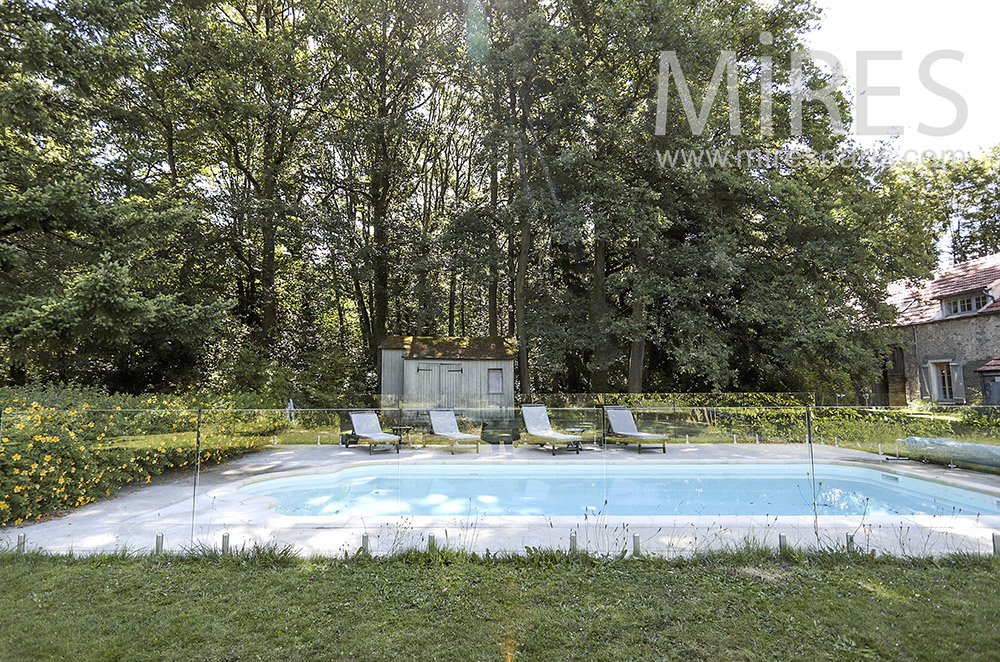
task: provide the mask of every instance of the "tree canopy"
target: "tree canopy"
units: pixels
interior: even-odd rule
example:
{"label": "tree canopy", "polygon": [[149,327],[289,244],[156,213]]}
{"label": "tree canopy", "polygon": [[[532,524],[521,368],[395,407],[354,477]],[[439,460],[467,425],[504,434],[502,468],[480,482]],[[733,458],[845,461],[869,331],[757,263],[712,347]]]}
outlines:
{"label": "tree canopy", "polygon": [[[824,102],[807,100],[796,132],[793,60],[818,12],[805,0],[580,0],[563,4],[530,0],[8,0],[0,10],[0,356],[8,382],[61,379],[127,391],[195,387],[304,393],[318,403],[335,393],[376,389],[377,348],[388,335],[511,335],[518,339],[520,390],[837,390],[873,377],[885,348],[885,286],[894,279],[923,275],[932,263],[940,218],[905,194],[904,175],[869,159],[838,131]],[[655,131],[662,50],[676,52],[697,107],[707,96],[721,53],[731,52],[743,130],[733,135],[726,96],[707,108],[705,131],[695,134],[676,95],[667,108],[664,136]],[[670,164],[682,150],[795,155],[779,164]],[[803,85],[817,91],[830,83],[830,74],[806,61]],[[964,173],[968,179],[996,177],[994,169]],[[849,104],[835,93],[836,106],[846,117]]]}

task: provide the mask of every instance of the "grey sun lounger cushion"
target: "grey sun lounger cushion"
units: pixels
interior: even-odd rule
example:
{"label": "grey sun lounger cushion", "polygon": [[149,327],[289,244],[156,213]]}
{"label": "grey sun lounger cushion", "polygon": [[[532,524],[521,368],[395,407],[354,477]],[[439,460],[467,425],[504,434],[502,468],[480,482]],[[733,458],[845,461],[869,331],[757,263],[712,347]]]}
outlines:
{"label": "grey sun lounger cushion", "polygon": [[358,437],[365,439],[369,439],[381,443],[394,443],[400,440],[399,436],[383,432],[377,414],[373,411],[351,411],[350,415],[354,434]]}
{"label": "grey sun lounger cushion", "polygon": [[614,436],[627,437],[656,441],[667,439],[668,435],[662,435],[650,433],[638,432],[634,418],[630,410],[625,407],[615,407],[609,406],[605,408],[606,416]]}
{"label": "grey sun lounger cushion", "polygon": [[580,436],[567,434],[556,432],[552,429],[545,405],[527,404],[522,406],[522,414],[524,421],[526,430],[529,435],[554,441],[565,442],[580,442],[583,438]]}
{"label": "grey sun lounger cushion", "polygon": [[668,436],[638,431],[631,411],[623,406],[605,406],[605,414],[611,429],[611,436],[621,438],[629,444],[635,443],[640,454],[642,450],[642,444],[646,442],[659,444],[663,453],[666,453],[666,443]]}
{"label": "grey sun lounger cushion", "polygon": [[480,440],[477,435],[462,433],[459,431],[454,411],[449,409],[435,409],[429,411],[430,420],[434,435],[444,437],[456,441],[469,441]]}

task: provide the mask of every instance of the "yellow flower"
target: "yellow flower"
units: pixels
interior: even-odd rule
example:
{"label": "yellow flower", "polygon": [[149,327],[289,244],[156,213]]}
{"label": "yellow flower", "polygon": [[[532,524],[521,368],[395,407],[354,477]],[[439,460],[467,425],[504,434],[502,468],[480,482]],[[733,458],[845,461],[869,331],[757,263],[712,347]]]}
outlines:
{"label": "yellow flower", "polygon": [[51,455],[47,455],[44,457],[44,461],[47,462],[51,461],[52,457]]}
{"label": "yellow flower", "polygon": [[15,454],[10,458],[15,461],[21,459],[21,455],[19,454]]}

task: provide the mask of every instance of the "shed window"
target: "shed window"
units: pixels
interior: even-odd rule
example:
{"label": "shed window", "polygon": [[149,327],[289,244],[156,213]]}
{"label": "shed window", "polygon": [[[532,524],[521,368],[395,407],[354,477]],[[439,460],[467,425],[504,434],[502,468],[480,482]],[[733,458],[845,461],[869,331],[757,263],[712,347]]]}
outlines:
{"label": "shed window", "polygon": [[503,371],[502,367],[497,369],[488,369],[488,394],[492,395],[495,394],[503,394]]}

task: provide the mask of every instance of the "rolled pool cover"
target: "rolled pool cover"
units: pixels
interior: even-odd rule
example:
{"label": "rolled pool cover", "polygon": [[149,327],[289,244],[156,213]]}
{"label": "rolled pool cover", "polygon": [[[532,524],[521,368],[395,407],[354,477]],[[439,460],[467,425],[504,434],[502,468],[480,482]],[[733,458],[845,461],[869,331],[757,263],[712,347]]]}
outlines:
{"label": "rolled pool cover", "polygon": [[912,458],[921,458],[946,463],[959,463],[992,467],[1000,467],[1000,445],[979,444],[939,438],[909,437],[902,440],[903,447]]}

